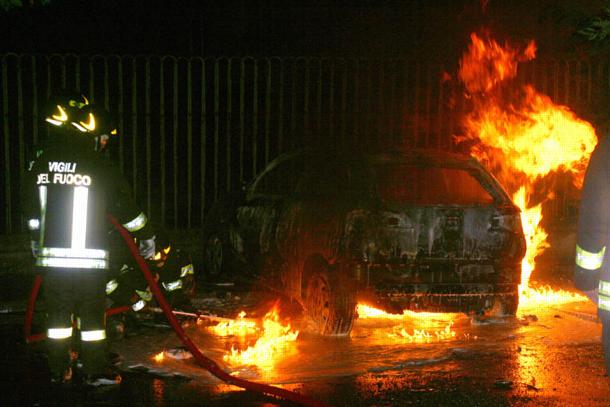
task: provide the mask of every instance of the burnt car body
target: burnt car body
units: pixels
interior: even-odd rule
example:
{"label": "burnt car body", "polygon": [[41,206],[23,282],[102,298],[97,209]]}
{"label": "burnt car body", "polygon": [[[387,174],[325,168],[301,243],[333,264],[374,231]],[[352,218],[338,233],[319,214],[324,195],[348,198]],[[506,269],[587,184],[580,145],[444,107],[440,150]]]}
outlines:
{"label": "burnt car body", "polygon": [[245,189],[218,202],[210,211],[204,229],[204,271],[211,275],[227,273],[247,273],[301,304],[315,331],[324,334],[348,334],[356,314],[356,303],[361,300],[390,312],[401,312],[405,309],[438,312],[487,312],[500,306],[500,313],[513,314],[517,311],[521,260],[525,253],[525,242],[518,209],[497,180],[472,157],[440,151],[415,150],[406,152],[378,153],[354,153],[303,151],[285,154],[273,161]]}

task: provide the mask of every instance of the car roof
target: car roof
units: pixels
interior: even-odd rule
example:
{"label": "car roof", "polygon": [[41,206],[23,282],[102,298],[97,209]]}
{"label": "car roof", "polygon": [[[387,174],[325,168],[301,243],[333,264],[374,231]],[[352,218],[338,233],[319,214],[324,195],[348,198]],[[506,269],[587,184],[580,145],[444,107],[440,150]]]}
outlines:
{"label": "car roof", "polygon": [[320,163],[328,163],[337,162],[341,163],[366,162],[373,165],[378,164],[392,163],[421,166],[425,166],[463,169],[474,173],[482,184],[489,190],[493,191],[493,195],[501,203],[514,205],[509,195],[497,179],[474,157],[463,153],[437,149],[414,148],[410,149],[398,149],[379,151],[365,151],[350,149],[330,149],[305,148],[288,152],[279,156],[268,165],[267,170],[286,160],[294,159],[300,157],[307,157],[306,163],[315,168]]}

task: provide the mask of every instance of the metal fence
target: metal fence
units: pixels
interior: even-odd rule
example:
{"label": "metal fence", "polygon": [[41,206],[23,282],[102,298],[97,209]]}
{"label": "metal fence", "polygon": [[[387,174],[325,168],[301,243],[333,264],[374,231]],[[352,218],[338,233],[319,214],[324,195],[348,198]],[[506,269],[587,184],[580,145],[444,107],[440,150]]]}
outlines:
{"label": "metal fence", "polygon": [[[456,69],[439,64],[400,60],[356,60],[295,57],[291,58],[177,58],[170,56],[1,55],[0,127],[3,137],[0,153],[3,171],[0,181],[1,222],[0,234],[23,230],[19,199],[26,162],[33,147],[47,136],[41,110],[51,92],[64,87],[79,89],[94,103],[103,105],[116,116],[120,136],[110,152],[132,184],[136,199],[157,222],[172,228],[196,228],[201,226],[207,209],[221,195],[250,179],[280,152],[304,146],[325,144],[337,146],[401,145],[452,149],[452,137],[459,129],[459,119],[471,107],[455,80],[447,80],[447,73]],[[608,87],[610,78],[606,63],[582,61],[535,61],[522,67],[518,81],[532,83],[558,103],[581,107],[592,103],[592,87],[601,84]],[[560,194],[555,204],[557,213],[566,212],[568,203]]]}

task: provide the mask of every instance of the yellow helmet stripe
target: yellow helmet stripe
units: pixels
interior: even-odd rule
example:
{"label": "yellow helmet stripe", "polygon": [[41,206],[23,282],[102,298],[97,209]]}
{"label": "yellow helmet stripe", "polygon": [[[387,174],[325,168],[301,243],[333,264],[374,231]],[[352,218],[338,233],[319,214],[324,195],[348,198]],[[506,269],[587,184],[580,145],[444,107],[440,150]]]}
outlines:
{"label": "yellow helmet stripe", "polygon": [[68,117],[64,109],[59,105],[57,105],[58,111],[59,114],[52,115],[52,118],[58,121],[63,122],[67,121]]}
{"label": "yellow helmet stripe", "polygon": [[85,129],[89,131],[93,131],[95,129],[96,125],[95,119],[92,113],[89,113],[89,119],[87,123],[86,123],[82,121],[80,123]]}

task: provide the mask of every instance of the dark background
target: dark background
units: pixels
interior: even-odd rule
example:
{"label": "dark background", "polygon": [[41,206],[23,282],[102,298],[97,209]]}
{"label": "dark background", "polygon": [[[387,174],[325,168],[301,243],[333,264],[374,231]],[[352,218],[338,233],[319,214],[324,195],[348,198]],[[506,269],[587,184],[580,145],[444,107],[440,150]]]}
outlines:
{"label": "dark background", "polygon": [[1,13],[0,27],[0,52],[114,54],[168,54],[177,56],[216,55],[292,56],[309,55],[375,57],[412,57],[456,61],[467,43],[469,33],[487,27],[498,39],[525,40],[535,38],[543,55],[564,55],[583,51],[583,45],[574,35],[575,29],[600,11],[605,2],[597,0],[571,1],[420,0],[306,1],[287,0],[165,1],[138,1],[100,0],[96,1],[46,0],[43,5],[35,0]]}
{"label": "dark background", "polygon": [[534,38],[538,47],[537,60],[521,65],[518,82],[529,82],[598,127],[608,119],[609,53],[576,33],[600,13],[606,1],[547,0],[539,1],[505,0],[371,1],[194,1],[148,1],[0,0],[0,56],[2,77],[0,83],[0,128],[3,138],[0,148],[4,171],[0,184],[2,233],[23,230],[18,197],[20,179],[34,144],[44,138],[45,128],[40,111],[51,93],[61,86],[76,87],[87,94],[93,102],[104,105],[116,118],[121,136],[110,151],[134,187],[136,199],[155,220],[177,229],[200,227],[210,205],[223,194],[252,179],[275,155],[292,148],[315,144],[334,137],[340,145],[360,145],[374,139],[383,146],[397,141],[412,146],[448,148],[452,137],[459,132],[459,119],[471,106],[455,74],[472,32],[489,33],[496,41],[522,47]]}

